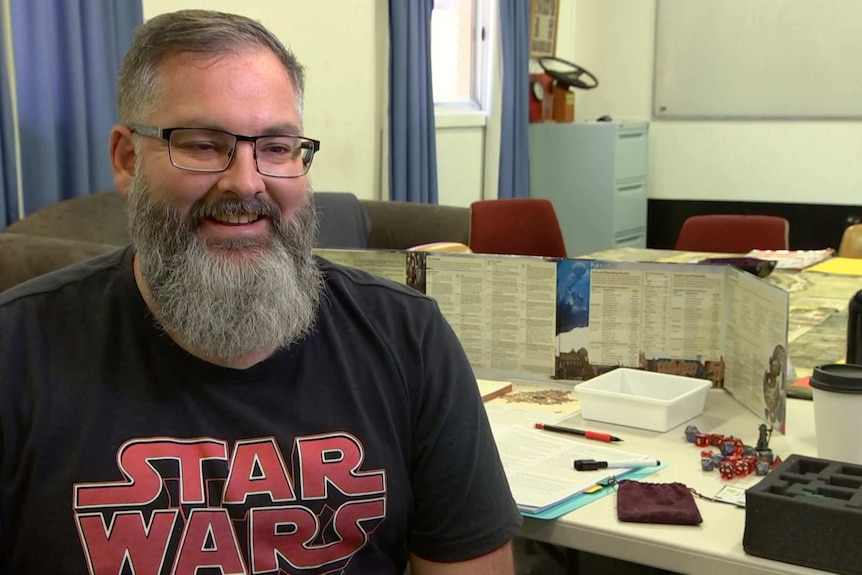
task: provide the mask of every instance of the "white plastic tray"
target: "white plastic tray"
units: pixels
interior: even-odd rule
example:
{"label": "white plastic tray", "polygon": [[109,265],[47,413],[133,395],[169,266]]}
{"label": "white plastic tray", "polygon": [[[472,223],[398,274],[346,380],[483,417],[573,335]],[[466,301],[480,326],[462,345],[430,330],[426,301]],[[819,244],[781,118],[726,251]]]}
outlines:
{"label": "white plastic tray", "polygon": [[703,412],[707,391],[713,385],[710,380],[664,374],[628,368],[618,368],[575,386],[575,391],[579,394],[583,419],[592,420],[664,432],[673,428]]}

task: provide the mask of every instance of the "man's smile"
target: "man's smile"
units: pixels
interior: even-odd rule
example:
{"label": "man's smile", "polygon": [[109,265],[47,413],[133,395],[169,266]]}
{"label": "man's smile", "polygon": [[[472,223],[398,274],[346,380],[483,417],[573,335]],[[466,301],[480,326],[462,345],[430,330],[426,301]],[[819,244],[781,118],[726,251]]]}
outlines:
{"label": "man's smile", "polygon": [[240,224],[246,224],[254,222],[262,217],[258,214],[242,214],[236,215],[218,214],[211,217],[219,223],[231,225]]}

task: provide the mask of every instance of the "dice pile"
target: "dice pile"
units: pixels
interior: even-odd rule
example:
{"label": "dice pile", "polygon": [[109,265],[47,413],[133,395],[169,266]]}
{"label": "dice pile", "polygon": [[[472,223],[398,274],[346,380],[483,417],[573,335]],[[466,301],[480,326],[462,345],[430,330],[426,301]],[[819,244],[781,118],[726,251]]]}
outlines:
{"label": "dice pile", "polygon": [[701,454],[701,468],[705,471],[711,471],[717,468],[722,479],[728,480],[749,475],[753,472],[757,475],[766,475],[770,469],[781,463],[781,458],[774,455],[768,445],[768,437],[765,423],[760,428],[760,438],[756,447],[745,445],[740,438],[718,434],[709,434],[701,432],[696,426],[690,425],[685,428],[685,436],[687,441],[701,448],[717,447],[717,452],[710,449],[702,449]]}

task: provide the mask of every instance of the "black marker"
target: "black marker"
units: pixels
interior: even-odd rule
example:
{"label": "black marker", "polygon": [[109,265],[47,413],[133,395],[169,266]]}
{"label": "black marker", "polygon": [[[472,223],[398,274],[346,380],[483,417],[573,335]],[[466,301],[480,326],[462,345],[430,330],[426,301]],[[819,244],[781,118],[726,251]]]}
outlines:
{"label": "black marker", "polygon": [[590,471],[609,468],[629,468],[650,467],[657,466],[661,464],[660,460],[650,459],[622,461],[599,461],[591,459],[574,460],[574,468],[579,471]]}

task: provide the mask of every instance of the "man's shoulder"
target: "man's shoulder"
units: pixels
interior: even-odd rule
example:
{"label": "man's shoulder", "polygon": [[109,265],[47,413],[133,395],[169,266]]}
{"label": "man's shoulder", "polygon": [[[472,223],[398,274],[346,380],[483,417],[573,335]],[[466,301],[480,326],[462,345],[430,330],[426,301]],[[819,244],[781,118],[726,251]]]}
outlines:
{"label": "man's shoulder", "polygon": [[130,252],[131,246],[114,250],[32,279],[12,287],[0,293],[0,317],[2,317],[4,309],[9,309],[19,303],[27,301],[54,300],[56,295],[62,293],[75,293],[79,291],[92,289],[96,284],[102,282],[111,274],[119,270],[126,254]]}
{"label": "man's shoulder", "polygon": [[371,273],[320,259],[320,265],[325,281],[325,289],[320,308],[321,315],[338,321],[358,321],[381,333],[387,333],[397,337],[405,337],[408,332],[421,331],[427,326],[439,323],[443,317],[436,300],[411,287]]}

